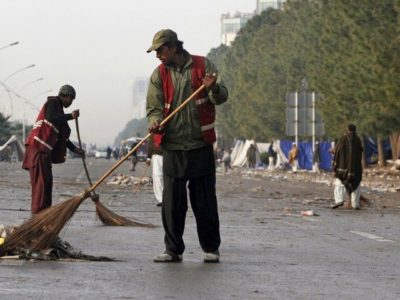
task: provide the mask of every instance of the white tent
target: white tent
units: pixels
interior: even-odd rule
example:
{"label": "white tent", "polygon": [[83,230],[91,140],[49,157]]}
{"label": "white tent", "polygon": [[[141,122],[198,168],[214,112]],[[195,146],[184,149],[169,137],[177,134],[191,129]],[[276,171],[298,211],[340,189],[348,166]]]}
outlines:
{"label": "white tent", "polygon": [[[249,148],[251,144],[255,144],[257,148],[257,144],[252,140],[248,140],[244,141],[238,140],[236,143],[234,148],[231,154],[231,159],[232,163],[231,165],[235,167],[243,167],[247,165],[247,151]],[[257,150],[256,155],[256,164],[260,164],[260,158],[259,151]]]}
{"label": "white tent", "polygon": [[288,159],[283,152],[280,146],[280,140],[276,140],[274,143],[274,151],[278,152],[277,153],[277,157],[276,166],[283,165],[287,163],[288,163]]}
{"label": "white tent", "polygon": [[0,146],[0,157],[6,154],[6,151],[10,151],[9,155],[11,156],[14,153],[12,152],[16,152],[17,154],[17,158],[19,161],[23,161],[24,151],[25,153],[24,148],[22,144],[18,139],[17,136],[13,135],[5,144]]}
{"label": "white tent", "polygon": [[256,143],[257,148],[259,152],[259,153],[268,152],[268,151],[270,144],[271,143]]}
{"label": "white tent", "polygon": [[[245,141],[241,140],[237,140],[231,154],[232,166],[239,167],[245,167],[247,164],[247,151],[251,144],[255,143],[257,150],[256,157],[256,164],[260,164],[260,153],[267,152],[270,145],[270,143],[256,143],[252,140],[247,140]],[[280,147],[280,140],[274,140],[273,149],[277,153],[277,157],[276,166],[287,163],[289,161],[284,154]]]}
{"label": "white tent", "polygon": [[231,162],[234,162],[236,159],[241,150],[242,146],[243,148],[244,142],[241,140],[237,140],[230,155],[231,157]]}

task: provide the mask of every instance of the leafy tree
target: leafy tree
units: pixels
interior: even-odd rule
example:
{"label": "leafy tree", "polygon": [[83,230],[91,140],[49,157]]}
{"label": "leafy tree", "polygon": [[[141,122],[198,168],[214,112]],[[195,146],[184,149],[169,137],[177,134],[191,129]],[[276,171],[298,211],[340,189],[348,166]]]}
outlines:
{"label": "leafy tree", "polygon": [[310,85],[310,89],[322,94],[322,101],[318,102],[318,108],[322,114],[327,134],[334,137],[340,135],[349,122],[355,123],[363,135],[390,136],[395,156],[397,152],[395,148],[400,130],[400,90],[400,59],[398,53],[400,46],[400,0],[366,0],[360,1],[334,0],[287,0],[284,10],[268,10],[250,20],[240,32],[230,48],[222,46],[211,51],[209,56],[217,65],[230,93],[229,101],[218,110],[218,130],[225,135],[233,137],[245,136],[249,138],[265,139],[271,137],[284,137],[284,122],[285,118],[284,103],[285,92],[300,90],[302,79],[306,78]]}
{"label": "leafy tree", "polygon": [[147,133],[147,121],[146,117],[141,119],[133,119],[127,123],[125,127],[118,135],[114,140],[114,144],[117,145],[123,140],[132,137],[144,137]]}
{"label": "leafy tree", "polygon": [[11,125],[9,121],[9,115],[8,117],[4,116],[0,111],[0,144],[4,144],[11,136]]}

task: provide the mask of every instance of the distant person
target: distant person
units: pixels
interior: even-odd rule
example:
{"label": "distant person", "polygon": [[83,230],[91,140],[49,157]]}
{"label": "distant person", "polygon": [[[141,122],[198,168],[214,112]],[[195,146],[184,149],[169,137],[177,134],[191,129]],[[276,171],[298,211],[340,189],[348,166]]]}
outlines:
{"label": "distant person", "polygon": [[214,154],[216,162],[218,166],[222,166],[223,165],[222,161],[222,157],[224,152],[224,148],[219,148],[220,147],[216,148],[216,149]]}
{"label": "distant person", "polygon": [[7,145],[0,153],[0,159],[1,157],[0,161],[2,160],[9,163],[11,162],[12,152],[12,150],[11,145]]}
{"label": "distant person", "polygon": [[246,155],[248,163],[248,168],[255,168],[256,164],[256,152],[257,150],[254,144],[252,143],[251,143],[246,153]]}
{"label": "distant person", "polygon": [[120,158],[124,157],[128,152],[127,145],[128,144],[127,141],[126,142],[125,140],[121,142],[120,149],[119,154],[120,152]]}
{"label": "distant person", "polygon": [[112,151],[112,155],[115,160],[119,160],[120,156],[119,151],[119,147],[115,146],[117,147],[114,147]]}
{"label": "distant person", "polygon": [[147,157],[146,164],[152,166],[152,170],[153,188],[154,194],[157,201],[157,206],[160,207],[162,206],[162,202],[163,188],[164,187],[163,180],[163,152],[162,148],[154,143],[154,136],[150,136],[147,151]]}
{"label": "distant person", "polygon": [[52,163],[56,164],[65,162],[67,148],[80,156],[84,156],[84,151],[73,144],[69,139],[71,130],[67,122],[79,117],[79,110],[75,110],[69,114],[65,114],[63,108],[68,108],[72,103],[76,97],[76,93],[73,87],[69,85],[65,85],[60,88],[58,96],[54,96],[48,97],[37,118],[36,122],[25,143],[26,149],[22,167],[29,171],[32,190],[32,195],[31,210],[32,214],[36,214],[52,205],[52,188],[53,184]]}
{"label": "distant person", "polygon": [[362,143],[356,132],[356,126],[353,124],[349,124],[346,132],[338,141],[335,148],[333,163],[333,168],[335,180],[335,187],[334,191],[335,203],[331,208],[336,208],[344,204],[345,190],[350,195],[351,201],[351,207],[355,209],[360,209],[360,185],[362,178],[362,151],[363,153]]}
{"label": "distant person", "polygon": [[[135,150],[131,155],[130,157],[131,165],[130,171],[134,172],[138,161],[137,154],[137,150]],[[137,142],[133,142],[130,148],[130,151],[139,143]]]}
{"label": "distant person", "polygon": [[289,155],[288,161],[289,159],[289,163],[291,166],[293,174],[294,173],[296,173],[299,165],[298,166],[299,150],[296,143],[292,143],[292,147],[290,151],[288,157]]}
{"label": "distant person", "polygon": [[229,151],[225,150],[227,149],[222,149],[222,157],[221,159],[223,166],[225,174],[229,169],[231,169],[231,157]]}
{"label": "distant person", "polygon": [[276,156],[277,154],[273,147],[274,145],[272,140],[268,149],[268,170],[274,170],[276,161]]}
{"label": "distant person", "polygon": [[107,155],[107,159],[110,159],[111,158],[112,150],[109,146],[107,146],[106,151]]}
{"label": "distant person", "polygon": [[319,141],[316,141],[315,143],[313,155],[313,172],[315,173],[319,173],[320,171],[319,167],[320,161],[320,146]]}
{"label": "distant person", "polygon": [[[215,116],[215,106],[224,103],[228,97],[228,91],[223,82],[218,77],[218,71],[212,62],[203,56],[190,55],[183,47],[183,42],[179,40],[176,33],[169,29],[162,29],[154,35],[153,42],[148,52],[155,51],[157,59],[162,62],[151,75],[147,96],[147,116],[149,124],[149,131],[156,134],[155,142],[160,143],[163,150],[163,175],[164,183],[162,211],[162,220],[165,233],[164,241],[166,250],[152,260],[156,262],[180,262],[185,248],[183,237],[188,202],[186,189],[188,184],[191,206],[196,220],[198,237],[204,254],[204,262],[219,262],[220,257],[219,250],[220,242],[219,219],[216,192],[216,175],[213,143],[217,140],[214,128]],[[205,88],[164,126],[160,127],[161,121],[204,84]]]}

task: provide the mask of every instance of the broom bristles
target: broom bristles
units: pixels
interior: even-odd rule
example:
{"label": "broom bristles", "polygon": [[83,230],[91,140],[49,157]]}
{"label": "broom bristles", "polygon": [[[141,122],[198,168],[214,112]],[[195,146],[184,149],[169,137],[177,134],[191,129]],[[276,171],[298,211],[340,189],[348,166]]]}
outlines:
{"label": "broom bristles", "polygon": [[11,235],[7,237],[3,245],[0,246],[0,255],[4,255],[8,251],[13,251],[21,249],[32,251],[36,251],[48,248],[55,240],[58,236],[60,232],[73,215],[79,206],[88,196],[77,196],[68,200],[46,209],[33,216],[16,229]]}
{"label": "broom bristles", "polygon": [[136,219],[131,220],[117,214],[112,211],[103,205],[102,205],[100,201],[95,201],[96,207],[96,211],[99,218],[102,222],[103,224],[111,226],[137,226],[151,228],[156,228],[157,226],[150,223],[146,223],[138,220]]}

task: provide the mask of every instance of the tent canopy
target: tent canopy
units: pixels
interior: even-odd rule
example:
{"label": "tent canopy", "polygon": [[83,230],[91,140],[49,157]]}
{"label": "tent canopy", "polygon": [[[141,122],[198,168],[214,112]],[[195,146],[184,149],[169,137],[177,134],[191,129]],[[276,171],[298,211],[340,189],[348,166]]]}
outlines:
{"label": "tent canopy", "polygon": [[5,144],[0,146],[0,158],[6,160],[11,159],[11,157],[15,152],[18,160],[21,161],[23,160],[25,150],[22,144],[18,139],[17,136],[13,135]]}

